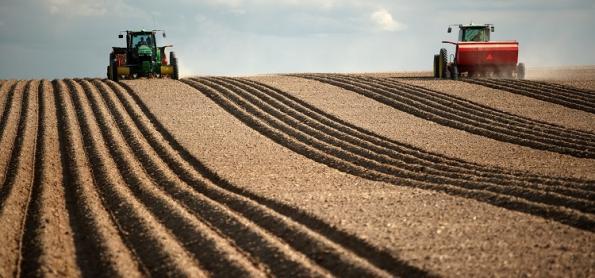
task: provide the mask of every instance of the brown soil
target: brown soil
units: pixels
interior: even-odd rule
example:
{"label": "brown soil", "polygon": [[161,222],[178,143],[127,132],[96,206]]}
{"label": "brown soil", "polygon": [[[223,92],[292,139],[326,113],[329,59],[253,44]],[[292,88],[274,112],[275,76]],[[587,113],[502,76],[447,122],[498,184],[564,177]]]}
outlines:
{"label": "brown soil", "polygon": [[[308,79],[282,76],[264,76],[247,79],[217,78],[186,79],[181,82],[166,80],[142,80],[119,83],[97,79],[41,81],[1,81],[0,86],[0,259],[0,276],[212,276],[418,276],[422,275],[471,276],[500,275],[589,276],[593,274],[594,247],[595,160],[590,157],[593,131],[592,114],[545,101],[465,83],[420,80],[425,73],[373,74],[382,81],[342,76],[322,76],[366,88],[368,83],[389,90],[413,83],[416,94],[428,89],[483,105],[459,110],[448,108],[448,121],[439,124],[436,119],[423,119],[350,90]],[[476,131],[483,123],[475,114],[490,117],[488,123],[496,127],[504,120],[511,126],[508,137],[491,138],[493,133]],[[462,125],[452,121],[460,113],[475,119]],[[391,76],[410,78],[395,81]],[[503,116],[489,109],[507,112]]]}

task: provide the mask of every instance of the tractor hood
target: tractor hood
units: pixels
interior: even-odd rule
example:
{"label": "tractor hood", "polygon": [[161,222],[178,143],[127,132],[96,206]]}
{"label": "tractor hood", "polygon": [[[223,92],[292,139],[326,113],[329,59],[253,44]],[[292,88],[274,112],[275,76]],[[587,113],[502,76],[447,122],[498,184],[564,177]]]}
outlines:
{"label": "tractor hood", "polygon": [[146,56],[152,56],[153,52],[153,51],[150,47],[145,45],[142,45],[138,47],[138,52],[139,57]]}

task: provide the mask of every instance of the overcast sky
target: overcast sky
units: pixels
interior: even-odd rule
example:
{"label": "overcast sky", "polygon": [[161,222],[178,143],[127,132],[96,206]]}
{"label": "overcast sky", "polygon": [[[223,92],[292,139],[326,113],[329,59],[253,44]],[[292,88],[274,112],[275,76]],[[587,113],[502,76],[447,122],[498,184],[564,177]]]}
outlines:
{"label": "overcast sky", "polygon": [[432,56],[441,47],[440,40],[456,39],[456,34],[446,34],[447,25],[458,23],[494,23],[496,29],[492,39],[503,40],[514,39],[520,42],[520,60],[530,66],[595,65],[595,0],[554,0],[474,0],[452,1],[426,0],[163,0],[0,0],[0,79],[17,78],[104,77],[111,46],[124,46],[124,41],[117,38],[119,31],[129,29],[166,29],[168,39],[162,43],[173,44],[183,75],[239,75],[292,72],[366,72],[416,70],[431,70]]}

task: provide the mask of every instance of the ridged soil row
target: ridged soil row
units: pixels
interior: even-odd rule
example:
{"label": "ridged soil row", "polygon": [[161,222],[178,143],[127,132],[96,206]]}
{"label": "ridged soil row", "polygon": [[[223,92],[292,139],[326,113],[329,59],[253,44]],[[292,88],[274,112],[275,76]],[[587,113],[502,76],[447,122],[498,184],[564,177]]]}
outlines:
{"label": "ridged soil row", "polygon": [[[103,136],[98,125],[98,118],[93,113],[81,87],[72,80],[67,80],[68,85],[81,129],[81,138],[85,144],[93,175],[96,182],[98,191],[106,207],[111,213],[124,239],[139,260],[151,275],[182,275],[205,276],[204,271],[191,254],[185,250],[180,241],[160,221],[154,213],[155,211],[168,214],[173,212],[167,210],[162,200],[156,198],[145,200],[139,200],[134,194],[135,189],[139,191],[150,190],[143,187],[149,187],[150,180],[146,180],[141,176],[142,170],[126,161],[122,150],[118,150],[121,146],[112,141],[107,141]],[[116,127],[108,125],[100,129],[104,131],[113,131]],[[109,151],[120,151],[118,160]],[[172,219],[180,216],[172,213]]]}
{"label": "ridged soil row", "polygon": [[4,107],[4,111],[0,120],[0,149],[2,150],[0,153],[0,190],[2,190],[7,173],[12,151],[17,134],[20,114],[22,108],[23,92],[28,83],[23,80],[12,85],[10,89],[7,93],[7,96],[3,106]]}
{"label": "ridged soil row", "polygon": [[[421,167],[428,167],[460,174],[490,178],[505,179],[515,185],[521,186],[526,185],[539,184],[568,187],[569,193],[575,188],[581,190],[575,193],[590,198],[584,191],[595,191],[595,182],[571,178],[542,176],[525,172],[486,166],[467,162],[462,160],[428,152],[410,145],[404,144],[382,136],[356,126],[323,111],[281,90],[247,79],[222,78],[223,80],[237,84],[243,84],[242,88],[256,95],[262,95],[266,98],[290,107],[297,111],[283,110],[292,115],[300,117],[305,124],[309,124],[318,129],[328,129],[333,134],[344,134],[342,139],[349,142],[356,142],[360,140],[365,143],[376,152],[400,159],[409,164]],[[300,112],[304,116],[299,116]]]}
{"label": "ridged soil row", "polygon": [[[550,133],[552,137],[558,139],[567,139],[576,141],[576,143],[589,144],[595,143],[595,134],[585,131],[573,129],[545,122],[527,118],[502,111],[464,99],[455,96],[449,95],[414,85],[401,82],[394,78],[385,79],[371,78],[363,78],[372,80],[372,84],[376,85],[379,83],[388,87],[393,87],[420,95],[425,98],[431,95],[431,99],[444,105],[450,105],[455,106],[460,110],[469,113],[482,113],[490,122],[503,123],[507,126],[523,132],[534,132],[539,136]],[[360,81],[363,77],[356,79]]]}
{"label": "ridged soil row", "polygon": [[0,192],[0,259],[0,276],[14,276],[19,275],[21,240],[24,230],[26,215],[30,197],[33,180],[36,142],[38,125],[37,121],[38,117],[37,97],[38,81],[28,81],[24,88],[16,92],[15,105],[20,105],[20,109],[15,109],[19,116],[9,120],[18,122],[16,130],[16,136],[11,145],[1,151],[10,153],[10,158],[6,169],[1,169],[6,173]]}
{"label": "ridged soil row", "polygon": [[[169,146],[164,142],[160,135],[150,128],[148,121],[136,121],[138,128],[143,134],[140,138],[149,138],[147,144],[152,146],[170,166],[174,173],[178,175],[197,192],[209,198],[211,203],[223,205],[237,218],[244,218],[242,223],[250,229],[243,228],[242,237],[227,228],[225,223],[221,223],[221,219],[226,219],[225,215],[216,217],[207,214],[202,216],[224,232],[246,251],[250,253],[264,264],[276,275],[324,275],[328,272],[337,275],[343,275],[347,273],[361,275],[376,275],[385,276],[389,274],[379,269],[365,259],[359,257],[337,244],[282,215],[264,206],[246,198],[225,190],[203,177],[186,162]],[[126,105],[126,109],[134,114],[133,119],[143,119],[142,115],[137,116],[140,111],[132,108],[130,98],[126,96],[122,90],[113,83],[109,83],[120,99]],[[273,248],[274,253],[268,254],[248,245],[244,241],[252,238],[265,243],[259,244],[259,248]],[[201,200],[194,196],[194,200],[199,200],[203,204],[209,204],[209,200]],[[283,250],[282,245],[290,246],[289,250]],[[180,203],[186,200],[180,197]],[[270,256],[275,253],[281,253],[276,256]],[[254,232],[261,230],[261,235]],[[274,249],[281,249],[285,254]],[[193,200],[191,195],[188,199]]]}
{"label": "ridged soil row", "polygon": [[[107,105],[119,124],[119,128],[127,141],[135,151],[135,155],[148,171],[153,179],[169,194],[199,217],[207,224],[233,244],[237,249],[233,252],[229,251],[220,257],[231,256],[235,254],[246,254],[262,272],[270,272],[277,275],[322,275],[325,271],[315,266],[306,258],[290,248],[285,247],[282,241],[256,225],[242,215],[230,210],[220,203],[196,191],[193,187],[206,187],[205,182],[198,176],[189,182],[181,179],[168,166],[147,141],[144,134],[139,131],[131,117],[119,102],[111,88],[102,83],[95,81],[95,86],[101,91]],[[228,262],[219,264],[225,268],[214,272],[221,274],[228,273],[232,265]],[[114,91],[118,91],[118,87],[114,87]],[[256,273],[256,268],[250,272]]]}
{"label": "ridged soil row", "polygon": [[100,183],[95,180],[93,171],[90,166],[90,159],[87,153],[87,145],[83,140],[80,126],[76,116],[77,112],[71,100],[71,93],[64,81],[60,80],[53,80],[53,88],[58,115],[59,137],[65,191],[66,207],[69,213],[69,221],[73,231],[75,244],[77,264],[82,274],[86,276],[100,276],[111,277],[115,276],[138,277],[147,272],[136,259],[135,255],[127,245],[123,234],[114,221],[114,215],[107,210],[103,199],[98,192]]}
{"label": "ridged soil row", "polygon": [[[120,130],[122,135],[110,135],[108,140],[111,145],[125,146],[129,144],[127,156],[137,158],[135,172],[145,172],[162,188],[156,188],[152,184],[153,197],[142,197],[148,193],[134,192],[147,202],[164,203],[157,198],[167,199],[168,203],[163,205],[162,221],[170,225],[173,233],[177,234],[186,247],[191,249],[198,260],[209,272],[222,275],[242,276],[247,275],[253,276],[267,271],[258,261],[254,260],[239,247],[248,244],[262,245],[260,256],[264,258],[268,254],[279,256],[278,262],[283,262],[284,258],[289,257],[286,266],[291,266],[291,259],[295,259],[277,250],[283,248],[277,245],[277,249],[271,247],[266,234],[259,231],[255,231],[248,225],[241,225],[248,221],[239,220],[221,206],[197,194],[186,184],[173,174],[144,140],[140,134],[133,129],[134,124],[130,118],[117,103],[113,92],[103,83],[95,82],[94,86],[103,93],[104,100],[92,100],[96,115],[103,114],[99,122],[104,127],[108,108],[116,121],[111,124],[114,130]],[[90,98],[99,98],[99,93],[90,93],[94,90],[87,81],[83,81]],[[297,274],[300,269],[300,265],[293,265]],[[168,207],[177,209],[167,211]],[[230,238],[240,243],[236,244]],[[127,164],[131,163],[122,161]]]}
{"label": "ridged soil row", "polygon": [[17,81],[11,80],[9,81],[4,81],[0,86],[0,122],[1,122],[4,115],[4,112],[6,108],[10,102],[8,98],[11,93],[10,93],[13,89],[13,88],[17,83]]}
{"label": "ridged soil row", "polygon": [[[108,81],[107,83],[116,94],[141,133],[151,146],[177,175],[199,192],[215,202],[225,205],[236,213],[243,216],[303,254],[309,259],[335,275],[343,275],[347,274],[383,276],[387,274],[375,267],[383,269],[394,275],[427,275],[428,273],[408,265],[392,255],[376,248],[352,236],[334,228],[316,218],[301,211],[275,201],[261,197],[243,190],[222,179],[192,156],[173,139],[130,87],[123,83],[118,84]],[[296,270],[282,270],[284,262],[272,267],[273,274],[287,274]],[[273,256],[280,260],[281,256]]]}
{"label": "ridged soil row", "polygon": [[37,93],[38,107],[38,126],[34,170],[34,178],[31,191],[31,196],[26,218],[25,230],[22,239],[20,271],[21,276],[45,276],[52,275],[72,277],[81,275],[77,265],[74,240],[65,201],[65,192],[64,192],[60,149],[59,142],[57,117],[53,90],[50,82],[42,80]]}
{"label": "ridged soil row", "polygon": [[[523,126],[518,123],[508,123],[499,114],[506,114],[489,108],[476,108],[482,106],[475,104],[469,106],[469,102],[414,86],[403,84],[389,80],[379,80],[369,81],[363,78],[355,78],[343,76],[319,75],[299,75],[303,77],[319,81],[347,89],[371,98],[405,112],[437,123],[501,141],[513,143],[538,149],[547,150],[583,158],[595,158],[595,145],[592,141],[592,134],[571,130],[562,131],[555,127],[545,129],[537,124],[533,126]],[[481,109],[496,111],[492,113],[486,113]],[[438,102],[436,95],[443,99]],[[509,118],[513,118],[511,114]]]}
{"label": "ridged soil row", "polygon": [[[346,150],[325,142],[322,136],[316,137],[299,130],[296,126],[304,126],[298,122],[289,123],[283,121],[285,118],[267,109],[249,101],[249,94],[243,93],[239,90],[231,90],[206,79],[184,80],[207,95],[229,112],[250,126],[279,143],[305,156],[349,173],[375,180],[387,181],[396,184],[441,191],[456,195],[460,195],[500,206],[533,214],[558,221],[585,229],[593,229],[594,220],[592,215],[573,209],[562,208],[543,203],[543,195],[536,198],[524,192],[521,197],[530,197],[529,200],[512,196],[501,186],[488,185],[481,183],[465,183],[451,179],[429,174],[421,174],[391,164],[370,159],[350,150]],[[578,205],[580,200],[575,200]]]}
{"label": "ridged soil row", "polygon": [[540,177],[537,181],[533,177],[525,178],[494,171],[476,171],[470,170],[466,167],[451,163],[447,160],[437,161],[430,156],[429,160],[425,157],[416,155],[410,150],[392,146],[372,136],[367,136],[329,119],[322,114],[317,114],[310,108],[293,101],[277,90],[262,85],[256,82],[230,78],[212,79],[208,78],[212,81],[231,90],[247,91],[245,96],[261,107],[268,106],[268,112],[303,131],[328,143],[370,159],[386,164],[395,165],[412,172],[423,172],[423,175],[410,176],[415,179],[426,178],[426,174],[455,179],[461,182],[471,181],[507,187],[506,191],[515,191],[522,187],[526,190],[530,198],[539,195],[561,205],[575,204],[589,211],[595,196],[595,184],[587,182],[571,182],[548,177]]}
{"label": "ridged soil row", "polygon": [[595,94],[586,91],[557,84],[555,85],[543,82],[539,82],[524,80],[492,79],[462,79],[463,81],[509,92],[523,95],[545,101],[562,105],[571,108],[581,110],[592,113],[595,113]]}

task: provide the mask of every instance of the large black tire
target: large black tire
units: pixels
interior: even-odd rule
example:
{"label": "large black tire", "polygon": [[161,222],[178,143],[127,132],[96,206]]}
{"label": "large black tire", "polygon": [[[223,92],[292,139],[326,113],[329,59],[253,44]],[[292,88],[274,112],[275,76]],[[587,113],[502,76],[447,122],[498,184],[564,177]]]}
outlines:
{"label": "large black tire", "polygon": [[440,77],[439,72],[439,57],[440,57],[437,53],[435,56],[434,54],[433,65],[433,72],[434,78],[438,78]]}
{"label": "large black tire", "polygon": [[443,48],[441,48],[439,54],[439,68],[438,70],[439,74],[439,78],[447,78],[447,72],[448,74],[447,67],[447,62],[448,64],[447,55],[447,50]]}
{"label": "large black tire", "polygon": [[112,53],[110,53],[110,63],[108,69],[108,77],[109,79],[114,81],[117,82],[119,81],[119,77],[117,73],[117,69],[115,55]]}
{"label": "large black tire", "polygon": [[519,63],[517,67],[517,79],[524,79],[525,77],[525,67],[524,63]]}
{"label": "large black tire", "polygon": [[170,65],[173,66],[173,74],[171,78],[175,80],[178,80],[179,78],[178,64],[177,59],[174,52],[170,52]]}

